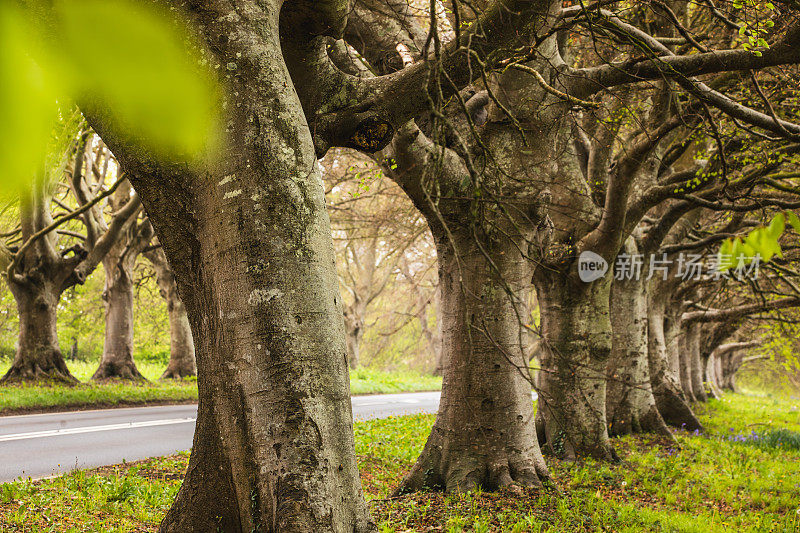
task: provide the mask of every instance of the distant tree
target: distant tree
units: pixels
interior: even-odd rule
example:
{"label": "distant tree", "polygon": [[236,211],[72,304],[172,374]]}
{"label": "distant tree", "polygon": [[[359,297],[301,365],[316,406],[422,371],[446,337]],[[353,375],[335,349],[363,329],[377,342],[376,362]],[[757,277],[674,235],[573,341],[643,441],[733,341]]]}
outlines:
{"label": "distant tree", "polygon": [[160,379],[178,379],[196,375],[197,371],[195,355],[195,348],[190,325],[186,309],[178,293],[176,281],[165,255],[159,244],[146,251],[144,255],[152,265],[155,271],[159,292],[166,302],[169,322],[170,346],[170,357],[168,365]]}
{"label": "distant tree", "polygon": [[[67,368],[58,342],[57,319],[59,300],[64,291],[75,284],[82,284],[117,242],[131,218],[135,217],[140,205],[138,196],[129,197],[110,217],[105,213],[106,199],[126,181],[121,177],[110,188],[106,183],[110,166],[95,156],[100,145],[95,135],[86,128],[78,112],[69,112],[55,135],[51,153],[46,165],[34,179],[31,189],[20,197],[20,226],[12,231],[2,249],[5,257],[4,268],[8,285],[17,303],[20,322],[18,349],[11,367],[2,379],[3,383],[36,380],[51,380],[72,383],[76,381]],[[86,230],[83,234],[64,226],[66,222],[81,221]],[[70,191],[77,208],[64,203]],[[91,183],[79,194],[75,186],[79,183]],[[64,212],[54,219],[53,208]],[[96,221],[103,219],[103,226],[97,226]]]}

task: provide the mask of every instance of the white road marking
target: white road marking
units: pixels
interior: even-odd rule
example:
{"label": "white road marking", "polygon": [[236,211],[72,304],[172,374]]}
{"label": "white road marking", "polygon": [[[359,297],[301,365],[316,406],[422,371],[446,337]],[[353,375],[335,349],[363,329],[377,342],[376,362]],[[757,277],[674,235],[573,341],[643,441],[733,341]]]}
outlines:
{"label": "white road marking", "polygon": [[108,431],[119,430],[142,427],[157,426],[187,423],[193,423],[197,420],[194,418],[179,418],[175,419],[169,419],[127,423],[70,428],[4,435],[0,436],[0,442],[39,438],[54,437],[66,435]]}
{"label": "white road marking", "polygon": [[356,407],[368,406],[383,405],[387,405],[391,403],[392,402],[371,402],[355,403],[354,401],[353,406]]}

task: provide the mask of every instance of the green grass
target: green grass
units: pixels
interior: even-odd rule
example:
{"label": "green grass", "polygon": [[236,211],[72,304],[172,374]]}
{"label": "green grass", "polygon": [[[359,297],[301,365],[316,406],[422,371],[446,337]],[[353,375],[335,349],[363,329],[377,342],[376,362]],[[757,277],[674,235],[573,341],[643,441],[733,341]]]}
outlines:
{"label": "green grass", "polygon": [[[73,387],[58,385],[22,385],[0,386],[0,414],[20,412],[25,410],[85,408],[124,405],[140,405],[163,402],[188,402],[197,400],[197,387],[194,379],[180,381],[176,380],[158,381],[166,365],[147,361],[137,361],[137,367],[150,382],[142,383],[113,382],[101,384],[87,383],[97,366],[97,362],[67,361],[68,368],[82,383]],[[441,389],[441,378],[412,372],[388,372],[359,368],[351,373],[351,390],[353,394],[385,393],[436,390]],[[0,360],[0,375],[4,374],[10,365],[9,360]]]}
{"label": "green grass", "polygon": [[[556,489],[528,490],[523,494],[474,492],[460,495],[421,493],[390,500],[385,499],[414,461],[423,446],[434,417],[418,415],[355,423],[356,446],[364,488],[380,531],[559,532],[783,532],[800,531],[800,452],[777,442],[759,443],[730,438],[750,435],[753,429],[790,435],[800,434],[800,401],[731,395],[698,410],[709,431],[706,435],[676,434],[682,450],[662,446],[649,437],[629,437],[613,441],[623,461],[615,465],[588,460],[572,463],[548,459]],[[153,531],[175,496],[189,456],[182,454],[138,463],[73,474],[39,482],[22,481],[0,486],[0,531]]]}

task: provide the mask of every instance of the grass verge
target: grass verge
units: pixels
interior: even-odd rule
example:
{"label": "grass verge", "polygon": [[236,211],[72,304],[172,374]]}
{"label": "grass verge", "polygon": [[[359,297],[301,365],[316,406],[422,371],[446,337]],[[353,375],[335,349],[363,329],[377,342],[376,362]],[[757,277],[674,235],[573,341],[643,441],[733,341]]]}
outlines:
{"label": "grass verge", "polygon": [[[49,411],[190,402],[197,401],[197,388],[195,380],[158,380],[166,365],[147,362],[136,362],[140,372],[150,381],[141,383],[113,382],[98,384],[88,382],[97,366],[97,362],[68,361],[68,366],[73,375],[82,382],[77,386],[50,385],[13,385],[0,387],[0,415],[5,415]],[[351,372],[351,394],[368,394],[440,390],[442,378],[413,372],[386,372],[360,368]],[[10,364],[7,360],[0,360],[0,377],[6,372]]]}
{"label": "grass verge", "polygon": [[[420,452],[433,421],[433,416],[417,415],[355,423],[356,444],[363,485],[381,532],[433,531],[456,532],[641,532],[785,532],[800,531],[800,451],[780,442],[745,438],[755,429],[764,433],[777,431],[787,435],[800,435],[800,401],[728,394],[722,401],[713,401],[697,410],[710,432],[704,435],[677,433],[682,450],[665,447],[649,437],[614,439],[623,462],[615,465],[588,460],[571,463],[548,459],[556,489],[529,490],[523,495],[476,492],[458,495],[419,493],[396,499],[386,499]],[[189,455],[179,455],[81,472],[38,482],[22,481],[0,486],[0,531],[106,531],[111,532],[154,531],[178,490]]]}

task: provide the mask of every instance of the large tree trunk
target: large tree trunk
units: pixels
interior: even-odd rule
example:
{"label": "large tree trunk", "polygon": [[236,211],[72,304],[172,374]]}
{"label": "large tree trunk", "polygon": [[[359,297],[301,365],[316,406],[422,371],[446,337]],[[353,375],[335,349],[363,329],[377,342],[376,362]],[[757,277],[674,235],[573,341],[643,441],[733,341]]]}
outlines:
{"label": "large tree trunk", "polygon": [[156,165],[122,142],[109,142],[133,181],[175,274],[191,324],[197,352],[199,403],[193,447],[186,476],[176,499],[160,525],[161,532],[252,531],[326,533],[358,533],[374,530],[363,496],[356,463],[342,313],[330,225],[325,206],[323,186],[307,122],[284,64],[278,34],[279,2],[237,2],[233,5],[213,3],[195,13],[215,51],[213,60],[227,72],[223,147],[211,163]]}
{"label": "large tree trunk", "polygon": [[105,339],[102,357],[98,368],[92,376],[92,380],[102,380],[114,378],[133,380],[145,380],[138,370],[133,359],[133,311],[134,301],[133,282],[129,273],[119,266],[119,258],[112,253],[103,261],[106,274],[106,286],[103,293],[103,298],[105,305]]}
{"label": "large tree trunk", "polygon": [[691,430],[702,429],[702,425],[694,414],[683,393],[676,371],[670,364],[668,352],[668,337],[672,336],[671,332],[665,330],[665,303],[662,295],[651,293],[648,299],[648,357],[652,390],[659,412],[666,423],[675,427]]}
{"label": "large tree trunk", "polygon": [[[640,276],[630,279],[615,279],[612,284],[611,295],[612,352],[608,364],[608,376],[606,406],[606,413],[610,435],[615,436],[643,432],[651,432],[673,437],[657,409],[651,386],[648,359],[648,339],[646,283]],[[623,251],[632,256],[638,252],[633,238],[629,238]]]}
{"label": "large tree trunk", "polygon": [[440,318],[443,326],[443,386],[436,422],[421,455],[399,489],[401,493],[429,487],[453,491],[469,491],[479,486],[491,490],[501,487],[537,486],[549,474],[541,454],[536,436],[530,382],[527,377],[527,334],[523,326],[529,315],[524,295],[530,288],[530,267],[515,247],[484,242],[484,249],[489,249],[497,270],[485,259],[467,231],[455,236],[457,252],[448,237],[437,236],[441,298]]}
{"label": "large tree trunk", "polygon": [[606,419],[606,368],[611,350],[612,337],[610,318],[610,276],[588,283],[581,282],[575,275],[567,275],[555,270],[538,268],[534,277],[541,316],[542,340],[540,345],[542,358],[539,379],[539,406],[537,414],[537,425],[539,437],[555,455],[569,459],[584,455],[609,460],[616,460],[616,455],[610,444]]}
{"label": "large tree trunk", "polygon": [[60,349],[57,332],[57,313],[60,291],[50,283],[41,279],[34,281],[29,278],[23,283],[9,282],[10,288],[16,302],[19,316],[19,329],[18,346],[13,363],[0,382],[4,384],[18,382],[39,380],[73,384],[78,380],[69,372]]}
{"label": "large tree trunk", "polygon": [[195,354],[195,348],[190,325],[186,309],[179,295],[176,282],[165,255],[161,247],[144,253],[153,266],[161,296],[166,300],[170,329],[170,359],[167,367],[160,379],[179,379],[191,376],[195,376],[197,372]]}

